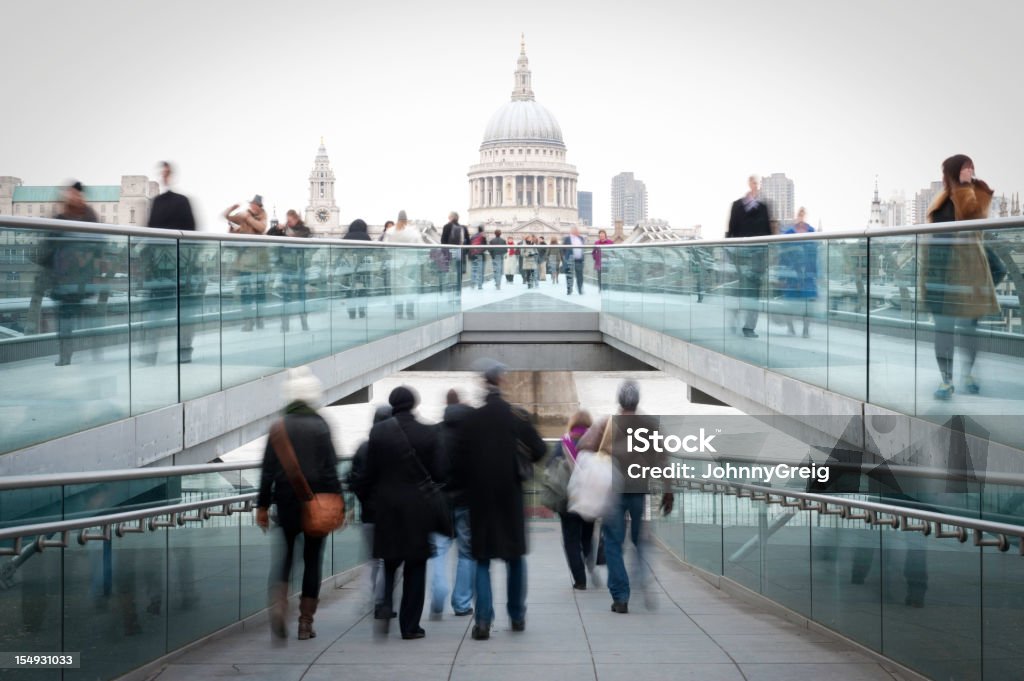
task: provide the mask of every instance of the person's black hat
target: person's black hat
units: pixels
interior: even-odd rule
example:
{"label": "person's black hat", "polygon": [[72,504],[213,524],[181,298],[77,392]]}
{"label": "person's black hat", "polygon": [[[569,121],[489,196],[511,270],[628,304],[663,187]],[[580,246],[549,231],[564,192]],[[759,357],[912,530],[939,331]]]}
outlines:
{"label": "person's black hat", "polygon": [[410,388],[406,386],[399,386],[392,390],[389,396],[389,402],[392,408],[393,413],[397,413],[412,410],[418,403],[418,398],[415,392]]}
{"label": "person's black hat", "polygon": [[68,188],[76,190],[80,192],[84,192],[84,187],[80,181],[76,181],[69,183]]}

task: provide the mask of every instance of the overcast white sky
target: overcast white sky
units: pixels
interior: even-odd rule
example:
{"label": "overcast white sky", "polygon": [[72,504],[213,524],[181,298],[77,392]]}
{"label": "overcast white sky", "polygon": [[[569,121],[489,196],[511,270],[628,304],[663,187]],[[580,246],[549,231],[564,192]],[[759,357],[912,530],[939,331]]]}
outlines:
{"label": "overcast white sky", "polygon": [[701,223],[708,237],[722,234],[730,203],[744,191],[747,174],[783,172],[796,181],[796,201],[829,231],[866,224],[876,174],[884,198],[894,191],[914,192],[939,176],[939,162],[952,153],[968,153],[997,193],[1024,191],[1020,37],[1024,24],[1024,4],[1018,0],[951,2],[944,0],[740,0],[637,2],[582,0],[496,2],[328,1],[80,2],[5,2],[0,53],[0,174],[20,176],[26,184],[57,184],[73,176],[88,184],[115,184],[123,173],[155,175],[155,162],[166,157],[180,167],[178,187],[196,202],[205,229],[224,230],[218,211],[260,192],[279,214],[306,206],[307,178],[322,134],[338,180],[337,193],[343,223],[359,217],[378,225],[404,208],[411,216],[442,223],[449,209],[467,209],[467,173],[491,113],[510,98],[520,33],[524,31],[537,99],[557,117],[582,189],[594,191],[595,224],[609,223],[609,182],[618,171],[632,171],[648,185],[650,215],[683,227]]}

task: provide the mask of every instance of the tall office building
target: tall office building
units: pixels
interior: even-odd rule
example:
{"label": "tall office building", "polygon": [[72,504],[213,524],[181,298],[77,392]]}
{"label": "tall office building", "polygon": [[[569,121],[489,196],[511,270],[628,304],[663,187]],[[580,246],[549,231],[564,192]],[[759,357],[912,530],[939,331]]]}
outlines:
{"label": "tall office building", "polygon": [[624,172],[617,175],[612,179],[611,194],[611,223],[614,224],[619,221],[626,225],[635,225],[647,218],[647,191],[644,183],[636,179],[632,172]]}
{"label": "tall office building", "polygon": [[882,204],[882,222],[884,226],[891,227],[903,226],[910,223],[909,208],[904,195],[900,192],[892,195],[889,200]]}
{"label": "tall office building", "polygon": [[781,223],[794,221],[795,212],[795,193],[794,182],[783,173],[774,173],[767,176],[763,176],[761,182],[761,196],[769,204],[772,220]]}
{"label": "tall office building", "polygon": [[927,223],[927,211],[929,206],[936,196],[942,191],[943,187],[942,181],[933,181],[929,187],[917,192],[915,196],[912,216],[913,224],[923,224]]}
{"label": "tall office building", "polygon": [[593,196],[592,192],[586,191],[577,191],[577,205],[580,222],[582,226],[593,226]]}

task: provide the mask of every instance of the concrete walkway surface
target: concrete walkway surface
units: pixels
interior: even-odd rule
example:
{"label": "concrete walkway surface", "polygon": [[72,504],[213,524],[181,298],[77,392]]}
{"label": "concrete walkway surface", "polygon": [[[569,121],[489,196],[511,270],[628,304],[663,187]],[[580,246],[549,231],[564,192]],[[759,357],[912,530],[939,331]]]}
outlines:
{"label": "concrete walkway surface", "polygon": [[[610,612],[611,599],[606,588],[573,591],[556,522],[533,522],[530,527],[527,629],[522,633],[512,632],[503,604],[505,567],[499,562],[492,565],[497,616],[488,642],[471,640],[472,617],[455,617],[448,608],[442,621],[431,621],[424,610],[425,639],[401,641],[396,621],[387,637],[376,633],[360,578],[324,596],[316,620],[317,639],[301,642],[294,639],[296,625],[292,619],[288,644],[273,644],[265,622],[206,642],[178,656],[153,678],[162,681],[201,681],[226,678],[275,681],[382,680],[415,679],[425,681],[498,681],[518,679],[533,681],[903,681],[895,666],[880,664],[853,646],[795,624],[713,587],[655,544],[648,545],[646,556],[650,569],[646,594],[634,588],[628,616]],[[291,616],[298,616],[292,603]]]}

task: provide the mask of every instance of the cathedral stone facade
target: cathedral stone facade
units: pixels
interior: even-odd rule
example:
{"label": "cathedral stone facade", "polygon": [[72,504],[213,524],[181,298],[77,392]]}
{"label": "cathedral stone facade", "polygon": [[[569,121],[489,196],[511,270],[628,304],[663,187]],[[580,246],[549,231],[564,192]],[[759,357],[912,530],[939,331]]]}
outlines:
{"label": "cathedral stone facade", "polygon": [[571,225],[579,224],[577,204],[577,170],[566,161],[566,147],[559,124],[553,115],[535,99],[525,47],[523,42],[514,77],[514,87],[510,101],[501,106],[489,120],[480,148],[480,161],[469,169],[469,223],[500,227],[506,232],[526,231],[538,234],[549,233],[566,233]]}

